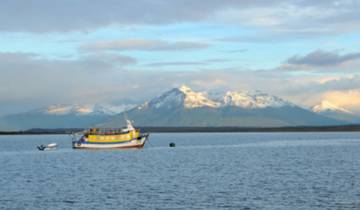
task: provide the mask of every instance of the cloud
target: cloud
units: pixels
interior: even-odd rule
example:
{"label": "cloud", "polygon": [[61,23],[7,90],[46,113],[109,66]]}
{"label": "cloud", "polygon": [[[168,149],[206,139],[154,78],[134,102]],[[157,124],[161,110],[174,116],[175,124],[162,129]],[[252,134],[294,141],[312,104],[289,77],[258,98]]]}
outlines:
{"label": "cloud", "polygon": [[173,66],[196,66],[207,65],[207,63],[203,62],[189,62],[183,61],[185,62],[157,62],[146,64],[146,66],[152,67],[156,67]]}
{"label": "cloud", "polygon": [[330,91],[331,90],[343,90],[360,89],[360,75],[353,75],[351,76],[346,76],[330,79],[324,82],[320,82],[319,84],[322,88],[322,90],[326,91],[326,90]]}
{"label": "cloud", "polygon": [[95,28],[107,26],[112,24],[123,25],[162,24],[166,24],[196,21],[201,21],[208,18],[219,9],[238,5],[237,1],[231,0],[225,2],[221,0],[194,1],[188,0],[176,0],[172,1],[162,0],[156,0],[150,1],[146,0],[130,1],[107,0],[91,2],[87,0],[64,0],[56,2],[50,2],[46,0],[23,1],[21,0],[4,0],[0,9],[0,30],[5,31],[30,31],[34,32],[91,30]]}
{"label": "cloud", "polygon": [[347,1],[337,1],[323,0],[317,1],[305,0],[301,1],[291,0],[289,1],[268,1],[269,4],[257,4],[257,1],[254,2],[252,7],[247,7],[243,8],[235,7],[225,9],[217,13],[218,18],[225,22],[228,22],[233,24],[240,23],[244,25],[266,29],[274,34],[284,34],[296,36],[316,35],[335,34],[359,30],[359,15],[360,2],[351,0]]}
{"label": "cloud", "polygon": [[[335,97],[330,98],[328,97],[323,97],[327,94],[331,92],[337,93],[338,92],[344,92],[342,93],[350,92],[354,90],[360,90],[360,75],[356,74],[343,76],[338,75],[327,76],[329,75],[316,74],[289,76],[288,74],[284,74],[281,82],[284,84],[282,90],[277,91],[282,95],[285,96],[292,101],[298,103],[296,104],[301,104],[305,107],[311,107],[318,104],[323,100],[327,100],[339,105],[344,105],[340,103],[335,103]],[[346,106],[346,108],[354,111],[355,107],[350,107]],[[352,100],[359,100],[356,97]],[[273,89],[274,87],[270,88]]]}
{"label": "cloud", "polygon": [[[70,60],[46,59],[34,54],[30,54],[12,53],[8,54],[0,53],[0,68],[2,72],[0,79],[3,88],[0,89],[0,112],[11,108],[11,104],[15,104],[21,101],[27,101],[27,103],[22,103],[24,107],[34,108],[34,105],[43,106],[61,103],[111,103],[112,101],[131,100],[144,100],[149,99],[173,87],[183,84],[188,84],[196,88],[203,88],[200,84],[215,84],[212,88],[216,89],[227,88],[251,88],[264,89],[266,82],[250,73],[227,70],[220,70],[178,71],[165,71],[148,69],[144,70],[140,69],[127,69],[125,65],[120,65],[110,62],[113,58],[107,54],[94,56],[93,54]],[[281,83],[268,78],[267,76],[266,80],[279,84]],[[206,62],[211,62],[220,61],[220,59],[211,59]],[[124,63],[124,59],[120,57],[121,62]],[[228,83],[218,82],[220,81],[228,81]],[[254,88],[254,83],[258,85]]]}
{"label": "cloud", "polygon": [[135,64],[138,62],[136,58],[129,56],[121,55],[113,53],[99,52],[97,53],[92,53],[86,57],[85,56],[85,60],[97,60],[101,61],[114,65],[119,65],[123,66],[126,65]]}
{"label": "cloud", "polygon": [[218,58],[220,59],[208,59],[200,61],[187,61],[169,62],[157,62],[145,64],[145,66],[152,67],[156,67],[173,66],[204,66],[216,63],[222,63],[231,61],[227,59],[222,59]]}
{"label": "cloud", "polygon": [[[61,103],[110,103],[131,100],[141,101],[150,99],[173,87],[183,84],[187,84],[197,90],[221,91],[228,90],[259,90],[279,96],[305,107],[313,106],[323,100],[325,93],[337,91],[344,92],[351,90],[360,90],[360,75],[330,77],[322,75],[314,75],[292,74],[288,71],[270,70],[254,71],[256,70],[212,69],[206,66],[193,71],[167,71],[154,68],[136,69],[133,65],[131,69],[127,68],[128,59],[133,62],[131,58],[116,57],[112,54],[93,54],[70,60],[48,59],[43,58],[36,54],[8,53],[0,53],[0,67],[2,71],[0,79],[2,86],[0,90],[0,113],[6,111],[22,110]],[[208,59],[199,62],[224,61],[221,59]],[[336,95],[328,98],[330,102]],[[22,104],[22,107],[16,106],[13,104]],[[355,101],[358,95],[353,95]],[[121,60],[119,63],[113,61]]]}
{"label": "cloud", "polygon": [[114,72],[123,70],[124,66],[134,62],[133,58],[124,56],[105,54],[100,54],[87,56],[74,60],[61,60],[57,59],[53,60],[43,58],[36,54],[16,53],[0,53],[0,65],[1,73],[0,82],[3,86],[0,90],[0,101],[9,103],[12,101],[27,100],[29,103],[23,103],[23,107],[27,104],[33,104],[37,102],[41,105],[44,103],[63,103],[60,101],[70,101],[77,102],[86,101],[89,97],[91,101],[97,100],[101,100],[103,91],[107,91],[107,86],[103,84],[113,80]]}
{"label": "cloud", "polygon": [[[302,56],[296,55],[289,58],[282,64],[281,69],[292,70],[313,70],[332,69],[336,69],[342,68],[360,59],[360,52],[343,54],[339,54],[338,52],[331,52],[320,50],[315,51],[311,52],[306,55]],[[342,69],[343,70],[346,68]]]}
{"label": "cloud", "polygon": [[347,108],[359,113],[360,115],[360,89],[350,89],[352,90],[340,91],[329,91],[323,94],[323,99],[326,100],[327,100],[336,105]]}
{"label": "cloud", "polygon": [[217,39],[217,41],[235,43],[268,43],[270,44],[276,42],[281,42],[286,41],[291,39],[290,37],[281,35],[279,36],[280,35],[269,34],[265,33],[267,34],[261,34],[242,36],[238,36],[226,37]]}
{"label": "cloud", "polygon": [[352,61],[353,60],[360,59],[360,53],[352,53],[341,55],[337,53],[333,52],[329,52],[318,50],[310,53],[304,56],[294,56],[288,59],[287,62],[288,64],[297,65],[319,66],[323,66],[340,65],[346,62]]}
{"label": "cloud", "polygon": [[330,35],[335,35],[341,31],[331,31],[322,29],[314,28],[306,29],[308,28],[302,29],[303,28],[295,29],[274,29],[270,28],[269,30],[264,30],[260,33],[256,33],[247,35],[241,35],[231,36],[215,39],[220,42],[241,43],[246,43],[244,44],[255,43],[268,44],[288,42],[293,42],[294,40],[305,39],[310,39],[314,37],[322,37]]}
{"label": "cloud", "polygon": [[125,1],[109,0],[97,1],[89,3],[88,0],[65,0],[54,2],[43,0],[24,1],[20,0],[3,0],[0,9],[0,31],[23,31],[38,32],[61,31],[79,31],[90,30],[111,25],[129,26],[136,25],[148,25],[171,24],[188,22],[217,23],[257,27],[280,33],[285,32],[295,34],[301,31],[308,33],[320,32],[327,33],[341,33],[360,30],[360,23],[359,2],[354,0],[339,1],[321,0],[317,1],[305,0],[300,1],[296,0],[201,0],[194,1],[190,0],[152,0]]}
{"label": "cloud", "polygon": [[212,58],[214,59],[210,59],[204,60],[204,62],[211,63],[222,63],[232,61],[228,59],[216,58]]}
{"label": "cloud", "polygon": [[220,52],[231,53],[244,53],[248,51],[248,49],[237,49],[233,50],[224,50]]}
{"label": "cloud", "polygon": [[181,41],[171,42],[160,40],[133,39],[125,39],[123,40],[100,41],[93,43],[87,44],[80,47],[81,50],[90,51],[130,51],[134,50],[143,51],[180,51],[189,50],[209,48],[209,44],[203,42]]}

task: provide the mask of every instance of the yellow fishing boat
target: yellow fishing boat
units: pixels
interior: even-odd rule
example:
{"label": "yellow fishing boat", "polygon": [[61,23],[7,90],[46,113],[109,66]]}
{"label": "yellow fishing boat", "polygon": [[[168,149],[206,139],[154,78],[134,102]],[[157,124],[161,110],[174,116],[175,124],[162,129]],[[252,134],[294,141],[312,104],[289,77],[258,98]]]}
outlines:
{"label": "yellow fishing boat", "polygon": [[117,129],[110,129],[92,128],[84,132],[80,139],[73,142],[73,148],[78,149],[102,149],[123,148],[142,148],[145,144],[145,143],[149,136],[149,134],[142,134],[139,129],[134,128],[131,121],[127,120],[127,125],[125,128]]}

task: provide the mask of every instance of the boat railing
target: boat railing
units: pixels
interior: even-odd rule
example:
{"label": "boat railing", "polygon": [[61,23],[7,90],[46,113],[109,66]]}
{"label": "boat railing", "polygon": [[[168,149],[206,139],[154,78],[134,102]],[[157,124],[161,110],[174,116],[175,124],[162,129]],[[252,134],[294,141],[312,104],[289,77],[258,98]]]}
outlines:
{"label": "boat railing", "polygon": [[[87,131],[86,134],[91,135],[113,135],[126,134],[132,131],[121,129],[99,129],[93,130],[95,129],[91,129]],[[135,131],[139,132],[140,131],[139,129],[135,129]]]}

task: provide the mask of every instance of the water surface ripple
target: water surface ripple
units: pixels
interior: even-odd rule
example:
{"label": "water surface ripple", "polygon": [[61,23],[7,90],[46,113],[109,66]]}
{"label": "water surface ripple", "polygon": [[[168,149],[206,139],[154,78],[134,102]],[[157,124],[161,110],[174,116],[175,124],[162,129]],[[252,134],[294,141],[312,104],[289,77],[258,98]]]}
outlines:
{"label": "water surface ripple", "polygon": [[[141,150],[81,151],[71,149],[71,139],[65,135],[0,136],[0,209],[248,209],[360,209],[360,133],[350,132],[346,133],[177,133],[152,134],[149,144]],[[48,152],[41,152],[36,149],[37,144],[56,142],[60,145],[59,150]],[[176,148],[167,147],[170,142],[176,142]]]}

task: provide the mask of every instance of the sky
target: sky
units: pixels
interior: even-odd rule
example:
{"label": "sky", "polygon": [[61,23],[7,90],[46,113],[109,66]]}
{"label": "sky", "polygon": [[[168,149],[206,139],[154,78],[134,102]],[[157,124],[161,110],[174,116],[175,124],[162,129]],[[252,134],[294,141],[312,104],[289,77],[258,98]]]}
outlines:
{"label": "sky", "polygon": [[37,0],[3,0],[0,5],[0,115],[4,115],[56,104],[115,104],[138,103],[148,100],[172,88],[185,84],[198,91],[249,91],[258,90],[281,97],[305,108],[311,107],[325,100],[360,114],[360,0],[285,0],[140,0],[134,1],[112,0],[93,1],[85,0],[63,0],[59,1]]}

